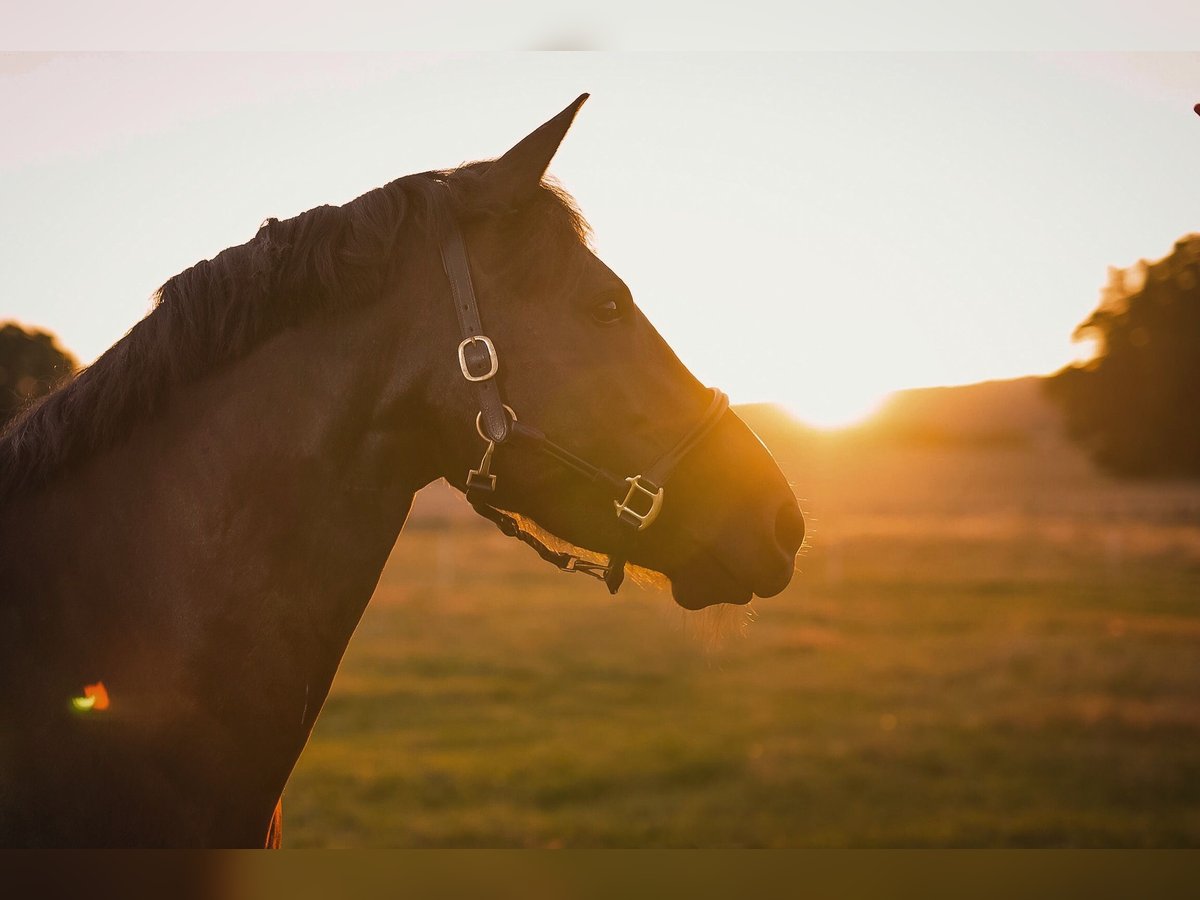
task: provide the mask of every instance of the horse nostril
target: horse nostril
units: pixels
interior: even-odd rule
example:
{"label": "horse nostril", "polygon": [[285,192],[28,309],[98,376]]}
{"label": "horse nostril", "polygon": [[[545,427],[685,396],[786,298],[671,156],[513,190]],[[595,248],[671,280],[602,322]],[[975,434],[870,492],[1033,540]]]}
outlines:
{"label": "horse nostril", "polygon": [[775,533],[777,542],[781,550],[789,557],[794,557],[803,542],[805,531],[805,524],[803,516],[797,503],[793,500],[789,500],[782,505],[777,514],[775,526]]}

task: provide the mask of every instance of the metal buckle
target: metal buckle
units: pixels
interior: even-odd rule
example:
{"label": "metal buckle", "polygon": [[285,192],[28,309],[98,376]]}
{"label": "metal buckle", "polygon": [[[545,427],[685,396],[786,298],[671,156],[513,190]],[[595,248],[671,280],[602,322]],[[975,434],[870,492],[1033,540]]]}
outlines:
{"label": "metal buckle", "polygon": [[[459,344],[457,353],[461,371],[466,379],[473,382],[479,382],[488,380],[495,376],[498,370],[498,357],[494,345],[488,337],[483,335],[475,335],[465,339]],[[465,351],[468,345],[477,342],[482,342],[488,353],[490,365],[489,369],[485,374],[477,376],[470,372],[465,356]]]}
{"label": "metal buckle", "polygon": [[[659,487],[654,491],[641,483],[642,475],[637,475],[624,479],[630,486],[625,498],[620,502],[614,501],[614,505],[618,518],[625,523],[636,527],[637,532],[643,531],[653,523],[658,516],[661,509],[663,498],[663,488]],[[641,495],[649,498],[650,504],[649,509],[644,513],[639,513],[630,506],[636,495]]]}

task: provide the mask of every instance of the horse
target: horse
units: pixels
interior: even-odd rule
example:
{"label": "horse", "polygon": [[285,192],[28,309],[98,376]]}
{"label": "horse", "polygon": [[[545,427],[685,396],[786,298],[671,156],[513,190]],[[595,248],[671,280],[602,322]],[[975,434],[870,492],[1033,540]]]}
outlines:
{"label": "horse", "polygon": [[[616,591],[627,564],[666,576],[675,601],[688,610],[773,596],[789,585],[805,523],[788,481],[752,431],[685,367],[635,304],[628,286],[591,251],[589,228],[569,195],[545,174],[586,93],[496,159],[402,177],[346,203],[263,223],[253,238],[171,277],[156,293],[152,311],[89,367],[11,421],[0,441],[0,844],[10,846],[278,847],[282,794],[418,490],[440,478],[465,493],[474,508],[564,570],[595,576]],[[552,550],[534,533],[536,525],[577,551]]]}

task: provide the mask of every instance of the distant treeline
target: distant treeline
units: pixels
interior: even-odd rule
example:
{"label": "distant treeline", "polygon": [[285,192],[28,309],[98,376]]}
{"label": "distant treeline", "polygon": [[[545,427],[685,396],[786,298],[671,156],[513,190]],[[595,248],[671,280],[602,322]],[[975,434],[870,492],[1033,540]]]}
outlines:
{"label": "distant treeline", "polygon": [[1181,238],[1169,255],[1155,262],[1142,261],[1129,269],[1112,268],[1098,308],[1076,329],[1076,338],[1095,338],[1099,351],[1092,361],[1063,369],[1046,382],[1048,391],[1064,413],[1068,431],[1103,467],[1122,475],[1200,476],[1200,233]]}
{"label": "distant treeline", "polygon": [[0,323],[0,428],[26,405],[51,389],[78,368],[78,363],[70,353],[61,348],[51,334],[35,329],[28,330],[13,322]]}

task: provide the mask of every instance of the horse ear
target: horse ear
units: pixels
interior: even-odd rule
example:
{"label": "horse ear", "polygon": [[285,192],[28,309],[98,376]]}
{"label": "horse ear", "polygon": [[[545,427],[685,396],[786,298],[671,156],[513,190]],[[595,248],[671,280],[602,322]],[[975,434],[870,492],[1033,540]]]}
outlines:
{"label": "horse ear", "polygon": [[590,95],[585,92],[558,114],[524,138],[490,166],[484,178],[489,191],[497,201],[505,205],[516,205],[531,194],[538,185],[579,109]]}

